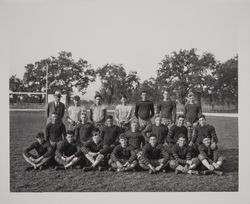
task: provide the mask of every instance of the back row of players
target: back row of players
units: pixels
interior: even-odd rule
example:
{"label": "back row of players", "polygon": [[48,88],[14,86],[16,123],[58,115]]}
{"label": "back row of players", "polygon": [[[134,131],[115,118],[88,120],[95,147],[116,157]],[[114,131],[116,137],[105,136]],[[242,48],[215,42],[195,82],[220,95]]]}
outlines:
{"label": "back row of players", "polygon": [[[121,104],[115,108],[114,119],[113,116],[107,114],[106,106],[101,103],[102,97],[98,93],[95,97],[95,103],[90,108],[90,113],[88,118],[87,109],[79,104],[80,96],[73,97],[74,105],[69,107],[67,117],[68,125],[67,132],[63,121],[65,106],[60,102],[61,94],[57,90],[54,95],[56,100],[49,103],[47,107],[47,123],[44,137],[43,132],[39,132],[36,136],[36,141],[26,148],[23,154],[26,161],[31,165],[25,170],[38,169],[42,169],[56,161],[56,169],[81,168],[85,171],[102,170],[106,168],[112,171],[134,171],[140,167],[145,170],[148,170],[150,174],[170,169],[174,169],[176,174],[180,173],[197,174],[213,174],[222,175],[220,168],[224,160],[222,156],[219,156],[217,144],[218,140],[214,127],[206,123],[206,119],[202,112],[200,104],[195,103],[195,97],[193,93],[188,93],[188,102],[185,106],[183,115],[178,115],[176,120],[176,103],[171,100],[168,92],[164,91],[163,95],[164,99],[157,105],[156,114],[155,114],[153,101],[147,100],[147,91],[141,92],[141,101],[137,102],[134,112],[132,106],[127,105],[127,98],[124,94],[121,98]],[[31,153],[32,150],[36,150],[37,156]],[[151,121],[154,116],[154,125]],[[113,124],[115,119],[117,125]]]}

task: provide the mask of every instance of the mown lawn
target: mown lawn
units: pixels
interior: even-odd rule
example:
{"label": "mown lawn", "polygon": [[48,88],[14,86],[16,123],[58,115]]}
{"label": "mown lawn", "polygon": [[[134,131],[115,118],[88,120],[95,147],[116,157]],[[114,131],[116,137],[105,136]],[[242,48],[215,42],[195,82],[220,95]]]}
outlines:
{"label": "mown lawn", "polygon": [[44,112],[10,112],[10,192],[52,192],[56,191],[61,192],[136,192],[150,192],[154,191],[163,192],[174,191],[178,192],[189,191],[238,191],[238,118],[220,117],[207,117],[207,122],[215,126],[218,136],[221,150],[227,159],[223,168],[225,172],[225,176],[218,176],[212,175],[204,176],[182,175],[175,175],[173,172],[161,173],[154,175],[150,175],[146,172],[120,173],[104,171],[102,172],[84,172],[78,169],[63,171],[56,171],[53,169],[46,169],[42,171],[38,171],[24,172],[27,165],[22,156],[23,149],[32,142],[35,134],[39,131],[44,130],[45,125]]}

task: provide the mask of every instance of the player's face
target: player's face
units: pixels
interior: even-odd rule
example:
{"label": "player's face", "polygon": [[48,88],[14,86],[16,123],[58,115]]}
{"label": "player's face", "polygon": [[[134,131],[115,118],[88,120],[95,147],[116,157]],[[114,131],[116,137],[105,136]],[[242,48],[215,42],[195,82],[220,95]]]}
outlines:
{"label": "player's face", "polygon": [[122,147],[126,147],[127,145],[127,139],[123,139],[123,138],[119,140],[120,143]]}
{"label": "player's face", "polygon": [[210,146],[211,142],[210,138],[205,138],[203,139],[203,143],[206,147]]}
{"label": "player's face", "polygon": [[73,141],[73,135],[71,134],[67,134],[66,137],[66,139],[68,143],[72,143]]}
{"label": "player's face", "polygon": [[126,104],[127,100],[125,97],[122,97],[121,99],[121,103],[124,104]]}
{"label": "player's face", "polygon": [[86,114],[82,114],[81,117],[82,122],[86,123],[88,120],[88,116]]}
{"label": "player's face", "polygon": [[99,143],[99,142],[101,138],[100,139],[100,134],[97,132],[96,131],[93,135],[92,140],[93,138],[94,143],[97,143],[95,144]]}
{"label": "player's face", "polygon": [[51,119],[53,124],[54,123],[55,123],[58,117],[56,114],[52,114]]}
{"label": "player's face", "polygon": [[206,122],[205,118],[200,118],[199,120],[199,124],[202,126],[206,125]]}
{"label": "player's face", "polygon": [[78,106],[79,105],[79,101],[77,100],[73,100],[75,106]]}
{"label": "player's face", "polygon": [[182,137],[181,136],[178,140],[178,142],[177,142],[180,147],[183,147],[186,143],[186,139]]}
{"label": "player's face", "polygon": [[147,96],[147,93],[143,92],[141,95],[142,101],[145,101]]}
{"label": "player's face", "polygon": [[82,121],[87,122],[88,120],[88,116],[86,114],[82,114],[81,117]]}
{"label": "player's face", "polygon": [[166,91],[164,91],[163,95],[164,99],[169,99],[170,96],[168,92]]}
{"label": "player's face", "polygon": [[102,104],[101,103],[101,97],[96,97],[95,99],[95,103],[98,105]]}
{"label": "player's face", "polygon": [[107,119],[106,122],[107,126],[112,126],[113,124],[113,120],[111,119]]}
{"label": "player's face", "polygon": [[157,141],[156,137],[150,137],[149,142],[151,145],[151,146],[155,147],[157,143]]}
{"label": "player's face", "polygon": [[40,138],[37,138],[38,143],[41,144],[44,142],[44,138],[42,137],[38,137]]}
{"label": "player's face", "polygon": [[54,96],[55,101],[58,102],[60,101],[60,97],[58,96]]}
{"label": "player's face", "polygon": [[157,125],[158,127],[161,123],[161,118],[160,117],[156,117],[155,120],[156,127]]}
{"label": "player's face", "polygon": [[195,99],[194,95],[189,95],[188,98],[189,102],[194,103]]}
{"label": "player's face", "polygon": [[184,124],[184,118],[182,118],[180,117],[177,122],[178,126],[183,126]]}
{"label": "player's face", "polygon": [[137,123],[131,123],[131,128],[132,132],[135,132],[137,128]]}

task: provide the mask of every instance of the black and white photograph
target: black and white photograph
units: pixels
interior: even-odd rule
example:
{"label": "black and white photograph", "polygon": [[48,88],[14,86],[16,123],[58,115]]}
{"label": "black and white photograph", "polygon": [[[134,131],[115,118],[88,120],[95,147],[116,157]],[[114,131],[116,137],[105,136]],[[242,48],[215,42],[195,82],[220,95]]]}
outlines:
{"label": "black and white photograph", "polygon": [[241,2],[220,0],[206,1],[137,0],[133,1],[97,0],[50,1],[6,0],[0,4],[5,11],[6,19],[1,20],[7,29],[9,53],[8,88],[9,135],[5,135],[9,143],[9,156],[7,157],[9,165],[9,193],[22,192],[144,192],[239,192],[239,159],[239,139],[239,60],[241,56],[239,49],[239,13],[246,3],[249,12],[250,1]]}

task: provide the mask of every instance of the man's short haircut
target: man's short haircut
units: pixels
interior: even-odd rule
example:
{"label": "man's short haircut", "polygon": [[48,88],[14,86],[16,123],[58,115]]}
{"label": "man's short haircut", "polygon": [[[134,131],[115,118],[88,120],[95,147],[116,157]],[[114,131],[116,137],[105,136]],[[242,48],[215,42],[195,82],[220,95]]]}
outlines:
{"label": "man's short haircut", "polygon": [[157,138],[158,137],[154,134],[150,134],[149,139],[153,137]]}
{"label": "man's short haircut", "polygon": [[122,139],[127,139],[126,135],[123,133],[119,135],[119,140]]}
{"label": "man's short haircut", "polygon": [[58,117],[58,113],[56,112],[52,112],[52,115],[57,115]]}
{"label": "man's short haircut", "polygon": [[65,133],[68,135],[74,135],[74,132],[71,130],[69,130]]}
{"label": "man's short haircut", "polygon": [[40,132],[37,133],[36,138],[44,138],[44,133],[40,131]]}
{"label": "man's short haircut", "polygon": [[178,135],[178,141],[180,138],[184,138],[186,141],[186,137],[185,134],[181,133]]}
{"label": "man's short haircut", "polygon": [[203,139],[201,140],[204,141],[206,139],[210,139],[211,140],[210,136],[208,135],[204,135]]}
{"label": "man's short haircut", "polygon": [[123,98],[127,99],[127,96],[124,94],[122,94],[120,98],[122,99]]}
{"label": "man's short haircut", "polygon": [[201,114],[199,117],[199,119],[202,118],[206,119],[205,115]]}
{"label": "man's short haircut", "polygon": [[141,94],[144,93],[148,93],[147,90],[143,90],[142,89]]}
{"label": "man's short haircut", "polygon": [[181,114],[177,116],[177,119],[181,118],[185,118],[186,117],[182,114]]}
{"label": "man's short haircut", "polygon": [[96,94],[94,98],[97,99],[95,98],[100,97],[102,100],[102,96],[100,94]]}
{"label": "man's short haircut", "polygon": [[84,111],[80,114],[83,115],[87,116],[87,112],[85,111]]}
{"label": "man's short haircut", "polygon": [[108,115],[106,120],[110,119],[113,120],[113,116],[112,115]]}
{"label": "man's short haircut", "polygon": [[73,100],[80,101],[80,97],[77,95],[73,97]]}
{"label": "man's short haircut", "polygon": [[100,136],[100,129],[98,128],[94,128],[92,131],[92,136],[96,136],[96,135]]}

